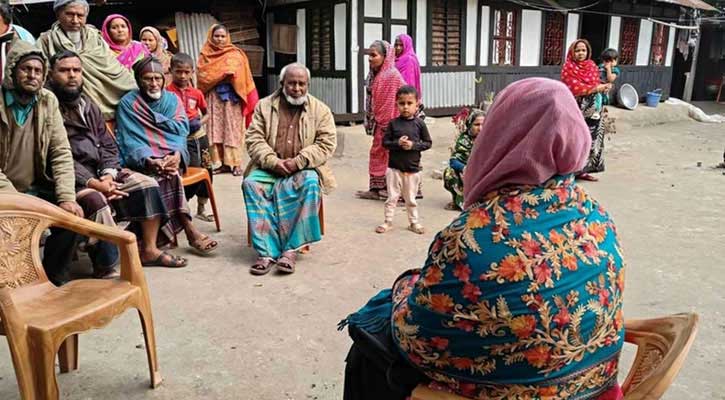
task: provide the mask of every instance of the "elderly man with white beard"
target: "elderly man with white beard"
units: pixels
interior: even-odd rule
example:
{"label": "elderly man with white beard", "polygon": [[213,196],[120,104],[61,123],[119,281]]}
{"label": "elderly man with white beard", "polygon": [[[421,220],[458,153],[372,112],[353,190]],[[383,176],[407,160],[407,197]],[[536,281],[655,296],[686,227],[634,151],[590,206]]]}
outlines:
{"label": "elderly man with white beard", "polygon": [[[186,145],[186,139],[189,133],[189,125],[183,105],[175,94],[165,90],[164,68],[161,62],[150,55],[134,64],[133,68],[139,89],[131,91],[121,99],[117,111],[116,137],[120,153],[122,166],[152,177],[157,181],[166,212],[163,218],[160,233],[157,238],[157,243],[160,248],[173,242],[176,234],[184,230],[191,248],[204,255],[216,250],[218,243],[196,229],[192,223],[190,211],[186,199],[180,174],[186,169],[189,157]],[[186,260],[161,253],[156,260],[147,260],[146,265],[160,265],[170,267],[186,267]]]}
{"label": "elderly man with white beard", "polygon": [[297,250],[322,239],[319,214],[322,192],[327,193],[336,186],[333,174],[327,163],[334,153],[336,146],[336,130],[332,113],[326,105],[316,98],[308,94],[310,72],[303,64],[295,63],[284,67],[280,74],[281,88],[271,95],[259,101],[255,108],[253,118],[246,135],[246,147],[251,160],[244,175],[242,186],[252,244],[259,256],[249,271],[255,275],[264,275],[276,266],[277,271],[289,274],[295,271]]}

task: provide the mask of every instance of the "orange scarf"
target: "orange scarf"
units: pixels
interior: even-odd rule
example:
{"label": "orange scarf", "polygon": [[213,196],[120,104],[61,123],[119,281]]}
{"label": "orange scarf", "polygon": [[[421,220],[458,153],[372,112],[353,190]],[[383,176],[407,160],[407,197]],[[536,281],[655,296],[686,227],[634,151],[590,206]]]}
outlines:
{"label": "orange scarf", "polygon": [[214,44],[212,40],[213,32],[219,25],[213,25],[207,33],[207,39],[202,48],[198,63],[198,72],[197,76],[199,89],[206,94],[214,88],[214,87],[228,78],[236,93],[246,105],[250,102],[249,95],[253,92],[257,92],[247,57],[244,51],[232,44],[228,35],[227,42],[221,46]]}

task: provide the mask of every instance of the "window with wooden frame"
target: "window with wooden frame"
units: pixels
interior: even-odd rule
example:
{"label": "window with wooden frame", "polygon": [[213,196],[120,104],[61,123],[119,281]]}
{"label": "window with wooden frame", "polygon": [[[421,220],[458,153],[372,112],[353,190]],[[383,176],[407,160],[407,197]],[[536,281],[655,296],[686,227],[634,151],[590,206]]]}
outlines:
{"label": "window with wooden frame", "polygon": [[651,65],[659,66],[664,65],[665,61],[666,54],[668,42],[669,32],[669,27],[661,24],[655,24],[653,35],[651,50]]}
{"label": "window with wooden frame", "polygon": [[463,4],[462,0],[430,0],[431,20],[431,40],[430,44],[431,60],[431,66],[456,66],[461,65],[462,61],[463,35]]}
{"label": "window with wooden frame", "polygon": [[307,8],[309,32],[308,41],[308,58],[309,68],[314,71],[331,71],[333,68],[333,24],[334,20],[333,16],[332,7]]}
{"label": "window with wooden frame", "polygon": [[638,39],[639,37],[640,19],[634,18],[628,18],[624,17],[622,20],[622,26],[620,42],[619,58],[618,63],[622,65],[631,65],[635,64]]}
{"label": "window with wooden frame", "polygon": [[561,65],[563,60],[565,36],[566,22],[565,14],[558,12],[546,12],[544,24],[543,65]]}
{"label": "window with wooden frame", "polygon": [[518,14],[517,10],[507,9],[494,9],[493,14],[492,57],[491,65],[510,66],[516,65],[517,25]]}

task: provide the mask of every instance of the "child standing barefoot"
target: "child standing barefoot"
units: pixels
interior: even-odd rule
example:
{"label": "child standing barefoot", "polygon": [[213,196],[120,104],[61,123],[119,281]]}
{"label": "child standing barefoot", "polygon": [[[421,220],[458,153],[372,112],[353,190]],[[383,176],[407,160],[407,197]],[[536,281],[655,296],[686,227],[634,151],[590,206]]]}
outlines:
{"label": "child standing barefoot", "polygon": [[383,139],[383,146],[390,151],[388,169],[386,173],[386,179],[388,195],[385,205],[385,221],[375,229],[376,233],[384,233],[391,229],[395,210],[398,200],[402,196],[405,201],[409,223],[408,229],[418,234],[422,234],[426,231],[419,222],[419,214],[417,208],[416,196],[421,179],[421,152],[430,149],[432,142],[425,123],[420,118],[416,118],[415,114],[418,108],[418,94],[415,88],[411,86],[402,86],[396,94],[396,102],[400,115],[390,122]]}

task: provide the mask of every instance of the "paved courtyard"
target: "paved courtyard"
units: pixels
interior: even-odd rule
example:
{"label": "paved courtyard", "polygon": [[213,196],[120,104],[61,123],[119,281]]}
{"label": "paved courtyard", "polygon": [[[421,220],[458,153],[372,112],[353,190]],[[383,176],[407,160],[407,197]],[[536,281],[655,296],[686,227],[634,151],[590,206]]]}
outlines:
{"label": "paved courtyard", "polygon": [[[422,265],[432,236],[456,215],[442,208],[449,199],[440,182],[429,175],[448,158],[448,148],[455,137],[449,119],[439,119],[430,127],[435,147],[424,154],[425,178],[421,214],[429,233],[419,236],[405,230],[405,216],[399,211],[395,231],[377,236],[372,229],[382,221],[383,203],[353,199],[354,192],[367,186],[367,152],[370,141],[360,126],[340,128],[345,134],[345,155],[332,162],[340,186],[325,201],[327,235],[310,253],[301,257],[295,275],[254,277],[247,270],[255,255],[246,245],[246,226],[239,179],[225,174],[214,179],[222,217],[222,232],[213,236],[220,241],[220,250],[207,259],[190,255],[190,267],[181,270],[145,269],[151,292],[163,384],[157,390],[148,390],[148,372],[140,326],[135,313],[127,313],[106,328],[80,337],[80,370],[58,377],[62,399],[193,399],[330,400],[342,398],[344,358],[351,341],[345,332],[336,332],[337,322],[395,279],[403,270]],[[670,399],[725,399],[725,321],[723,295],[725,288],[725,170],[712,168],[721,161],[725,142],[725,125],[709,125],[692,122],[676,122],[665,125],[621,131],[606,144],[607,171],[598,182],[585,186],[611,213],[616,221],[628,265],[625,296],[625,316],[631,318],[695,311],[701,315],[700,331],[685,366],[665,398]],[[6,344],[0,350],[0,400],[18,399],[16,381]],[[213,224],[196,222],[203,230],[212,234]],[[177,254],[187,253],[183,237]],[[623,363],[632,358],[629,349]]]}

